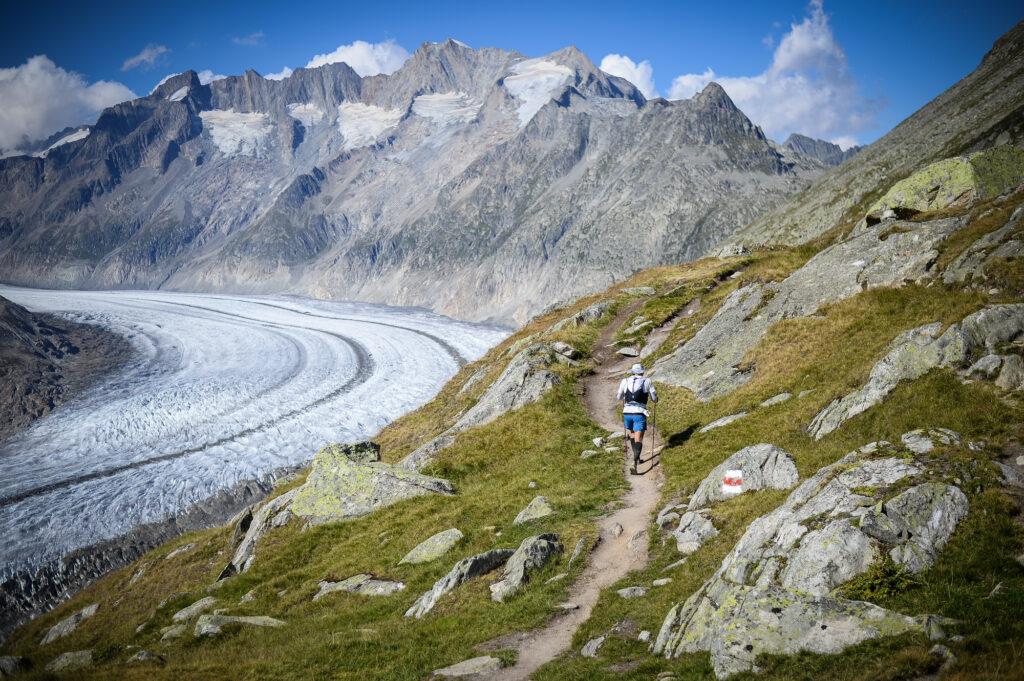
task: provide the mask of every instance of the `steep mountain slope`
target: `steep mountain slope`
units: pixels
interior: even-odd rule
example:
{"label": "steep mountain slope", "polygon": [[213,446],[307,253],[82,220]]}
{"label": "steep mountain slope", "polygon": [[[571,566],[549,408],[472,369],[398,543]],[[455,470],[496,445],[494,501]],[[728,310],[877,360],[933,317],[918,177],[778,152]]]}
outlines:
{"label": "steep mountain slope", "polygon": [[844,151],[836,144],[823,140],[813,138],[793,132],[782,145],[786,148],[821,162],[827,166],[836,166],[853,157],[862,147],[854,146]]}
{"label": "steep mountain slope", "polygon": [[300,70],[278,82],[252,72],[202,85],[192,71],[171,78],[148,96],[106,110],[96,124],[60,138],[44,155],[0,159],[0,268],[9,283],[77,287],[164,287],[176,289],[303,292],[319,296],[422,305],[459,317],[523,320],[548,304],[601,288],[639,268],[694,257],[803,186],[822,168],[817,162],[789,162],[714,84],[688,102],[647,101],[630,83],[602,72],[572,47],[535,59],[496,49],[474,50],[452,41],[424,45],[395,74],[360,78],[345,63]]}
{"label": "steep mountain slope", "polygon": [[735,233],[728,241],[732,244],[801,243],[837,226],[851,226],[871,203],[893,184],[927,163],[999,144],[1021,144],[1024,138],[1024,22],[1021,22],[999,39],[975,70],[930,102],[876,142],[859,151],[854,158],[818,179],[812,186]]}

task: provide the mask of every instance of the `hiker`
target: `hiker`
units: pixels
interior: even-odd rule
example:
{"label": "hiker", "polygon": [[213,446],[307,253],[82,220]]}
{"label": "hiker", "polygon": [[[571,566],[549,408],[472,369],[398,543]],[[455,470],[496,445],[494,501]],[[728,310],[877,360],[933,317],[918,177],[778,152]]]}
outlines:
{"label": "hiker", "polygon": [[630,471],[633,476],[637,474],[649,413],[647,409],[648,402],[657,402],[657,397],[653,383],[649,378],[644,377],[645,369],[641,364],[635,363],[629,371],[629,376],[621,381],[617,393],[616,399],[623,403],[623,417],[625,429],[627,433],[627,444],[633,451],[633,461]]}

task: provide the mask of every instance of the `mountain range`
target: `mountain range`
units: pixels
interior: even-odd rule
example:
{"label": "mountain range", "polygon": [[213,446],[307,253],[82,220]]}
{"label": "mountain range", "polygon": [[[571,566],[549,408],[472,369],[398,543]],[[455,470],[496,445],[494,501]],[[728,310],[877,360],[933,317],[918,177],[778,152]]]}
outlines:
{"label": "mountain range", "polygon": [[549,304],[600,289],[642,268],[698,257],[796,192],[847,154],[830,143],[795,135],[782,146],[769,140],[714,82],[688,101],[647,100],[630,82],[604,73],[573,47],[532,59],[501,49],[474,49],[450,40],[425,44],[394,74],[361,77],[344,62],[296,71],[284,80],[269,80],[254,71],[203,85],[192,70],[169,78],[147,96],[106,109],[94,125],[62,132],[29,154],[0,158],[0,270],[8,283],[59,288],[159,288],[203,291],[278,292],[423,306],[457,317],[521,322]]}

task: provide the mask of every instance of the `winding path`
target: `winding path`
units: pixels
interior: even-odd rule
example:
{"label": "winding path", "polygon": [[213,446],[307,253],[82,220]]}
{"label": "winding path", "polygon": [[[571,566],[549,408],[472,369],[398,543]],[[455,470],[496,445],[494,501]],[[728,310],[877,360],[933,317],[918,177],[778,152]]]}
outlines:
{"label": "winding path", "polygon": [[[617,582],[629,573],[647,564],[648,530],[659,500],[662,474],[657,453],[662,449],[660,437],[656,431],[649,431],[639,475],[630,475],[628,470],[632,455],[623,449],[622,469],[630,488],[621,499],[623,507],[599,521],[599,542],[587,558],[587,565],[570,590],[568,601],[579,607],[554,618],[543,628],[530,633],[517,642],[517,663],[493,675],[494,681],[521,681],[529,678],[532,673],[570,648],[575,631],[589,618],[602,590]],[[622,427],[615,396],[619,381],[635,360],[621,357],[608,347],[618,330],[641,304],[637,302],[623,308],[605,328],[596,343],[595,371],[583,381],[583,401],[591,419],[609,431],[619,431]],[[658,344],[667,336],[665,330],[675,323],[674,318],[648,337]]]}

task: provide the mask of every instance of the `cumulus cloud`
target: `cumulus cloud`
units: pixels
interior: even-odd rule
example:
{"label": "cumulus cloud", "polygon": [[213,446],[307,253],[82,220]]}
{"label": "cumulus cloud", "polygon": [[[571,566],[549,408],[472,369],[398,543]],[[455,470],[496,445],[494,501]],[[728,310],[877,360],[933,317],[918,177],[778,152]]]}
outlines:
{"label": "cumulus cloud", "polygon": [[649,99],[658,96],[653,79],[653,69],[649,61],[645,60],[637,63],[627,56],[616,54],[608,54],[602,60],[599,68],[607,74],[624,78],[632,83]]}
{"label": "cumulus cloud", "polygon": [[211,82],[227,78],[228,75],[218,74],[209,69],[205,69],[196,73],[201,84],[205,85]]}
{"label": "cumulus cloud", "polygon": [[30,58],[24,65],[10,68],[0,68],[0,138],[0,149],[10,150],[23,147],[34,141],[43,139],[66,127],[93,122],[103,109],[137,96],[122,83],[108,81],[86,82],[79,74],[62,69],[47,57],[41,55]]}
{"label": "cumulus cloud", "polygon": [[367,76],[392,73],[400,68],[410,55],[407,50],[390,39],[380,43],[370,43],[358,40],[350,44],[340,46],[330,53],[316,55],[307,63],[306,68],[312,68],[338,62],[346,62],[359,76]]}
{"label": "cumulus cloud", "polygon": [[863,97],[849,69],[846,54],[835,38],[820,0],[811,0],[806,17],[799,23],[794,23],[775,48],[771,63],[764,72],[751,76],[721,76],[708,67],[703,73],[681,75],[673,81],[669,94],[670,99],[687,99],[712,80],[720,84],[739,107],[772,137],[782,139],[792,131],[826,139],[839,139],[848,144],[855,144],[857,134],[872,125],[882,102]]}
{"label": "cumulus cloud", "polygon": [[262,44],[265,34],[261,31],[257,31],[244,36],[236,36],[232,38],[232,42],[237,45],[244,46],[257,46]]}
{"label": "cumulus cloud", "polygon": [[161,57],[170,52],[169,48],[163,45],[157,44],[149,44],[139,53],[130,57],[124,61],[121,70],[128,71],[140,67],[146,69],[153,68]]}
{"label": "cumulus cloud", "polygon": [[269,80],[275,80],[277,81],[282,80],[288,77],[293,73],[293,69],[285,66],[279,72],[267,74],[263,77]]}

